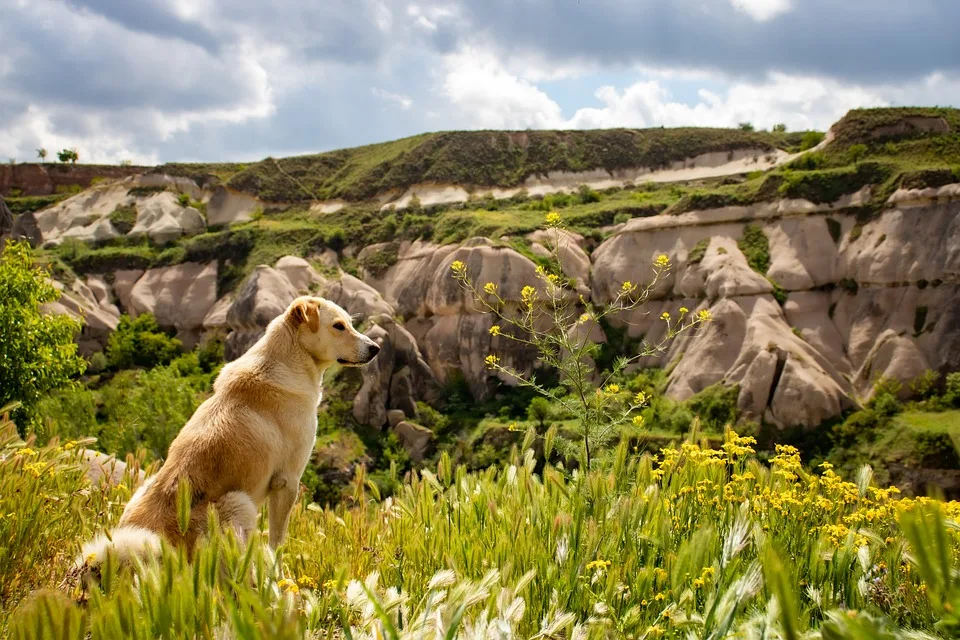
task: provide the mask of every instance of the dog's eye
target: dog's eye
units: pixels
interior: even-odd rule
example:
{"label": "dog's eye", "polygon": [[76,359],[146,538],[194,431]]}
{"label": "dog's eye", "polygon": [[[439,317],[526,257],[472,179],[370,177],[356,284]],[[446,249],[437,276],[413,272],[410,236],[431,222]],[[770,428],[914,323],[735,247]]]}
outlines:
{"label": "dog's eye", "polygon": [[340,331],[344,331],[345,327],[344,323],[340,322],[336,322],[333,326],[336,330]]}

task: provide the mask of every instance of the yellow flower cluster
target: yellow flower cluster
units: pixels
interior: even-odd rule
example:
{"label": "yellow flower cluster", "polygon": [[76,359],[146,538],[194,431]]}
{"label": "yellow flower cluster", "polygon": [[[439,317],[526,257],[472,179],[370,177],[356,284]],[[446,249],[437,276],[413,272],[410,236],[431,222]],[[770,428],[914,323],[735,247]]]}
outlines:
{"label": "yellow flower cluster", "polygon": [[662,269],[667,269],[670,265],[670,261],[668,255],[662,254],[656,258],[655,263],[656,267]]}
{"label": "yellow flower cluster", "polygon": [[500,360],[497,356],[493,354],[488,354],[483,362],[489,367],[495,367],[499,364]]}
{"label": "yellow flower cluster", "polygon": [[489,334],[493,336],[497,336],[501,335],[501,327],[498,325],[492,325],[489,330]]}
{"label": "yellow flower cluster", "polygon": [[561,216],[556,212],[548,212],[545,217],[545,221],[548,226],[557,227],[561,222]]}
{"label": "yellow flower cluster", "polygon": [[455,275],[460,276],[465,275],[466,267],[465,263],[459,260],[454,260],[451,265],[451,268]]}
{"label": "yellow flower cluster", "polygon": [[492,295],[497,295],[497,285],[492,282],[487,282],[483,289],[485,293]]}
{"label": "yellow flower cluster", "polygon": [[590,571],[595,569],[600,571],[604,571],[610,566],[611,562],[606,560],[601,559],[597,559],[590,562],[586,565],[586,569]]}
{"label": "yellow flower cluster", "polygon": [[536,290],[531,286],[528,285],[523,287],[521,291],[521,299],[524,305],[528,307],[532,307],[535,302],[537,297]]}

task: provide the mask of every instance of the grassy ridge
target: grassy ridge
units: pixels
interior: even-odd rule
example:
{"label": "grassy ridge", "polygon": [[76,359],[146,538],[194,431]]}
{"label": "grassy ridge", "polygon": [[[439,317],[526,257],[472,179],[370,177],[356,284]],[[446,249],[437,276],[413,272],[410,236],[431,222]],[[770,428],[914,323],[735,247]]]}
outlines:
{"label": "grassy ridge", "polygon": [[421,182],[452,183],[467,186],[518,187],[527,177],[555,171],[613,170],[640,167],[659,168],[706,152],[726,152],[744,148],[775,149],[796,146],[799,134],[790,134],[702,128],[643,129],[622,129],[579,131],[481,131],[430,133],[384,143],[311,155],[278,159],[271,158],[249,165],[167,165],[157,170],[187,176],[218,174],[230,187],[256,195],[267,202],[294,202],[340,198],[350,201],[368,200],[380,194],[404,189]]}

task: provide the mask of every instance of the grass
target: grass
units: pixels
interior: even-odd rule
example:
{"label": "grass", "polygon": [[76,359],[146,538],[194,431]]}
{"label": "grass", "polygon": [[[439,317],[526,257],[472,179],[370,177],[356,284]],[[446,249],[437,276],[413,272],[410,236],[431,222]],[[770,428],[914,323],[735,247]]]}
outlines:
{"label": "grass", "polygon": [[946,433],[960,436],[960,410],[951,410],[940,412],[908,411],[896,415],[896,421],[914,430]]}
{"label": "grass", "polygon": [[[112,526],[135,484],[130,477],[113,489],[90,486],[77,463],[78,442],[52,443],[45,448],[16,442],[8,424],[0,452],[0,531],[7,542],[0,560],[0,628],[22,638],[196,637],[295,638],[341,634],[349,623],[352,637],[473,637],[468,631],[493,625],[515,637],[688,637],[745,637],[758,627],[778,638],[820,629],[829,638],[862,638],[849,624],[935,633],[934,624],[945,619],[943,575],[956,570],[957,535],[932,518],[916,519],[932,508],[930,500],[898,500],[889,490],[870,486],[868,475],[847,483],[828,469],[820,476],[802,468],[794,449],[782,449],[768,466],[751,458],[750,440],[728,433],[719,450],[688,443],[666,449],[657,457],[631,455],[621,446],[610,470],[574,475],[517,449],[506,465],[473,474],[442,459],[436,473],[413,473],[393,498],[382,500],[360,472],[345,503],[331,510],[300,502],[292,516],[288,539],[275,558],[265,552],[260,535],[246,548],[215,529],[189,562],[182,551],[165,548],[160,559],[131,570],[108,565],[82,607],[73,602],[80,592],[56,590],[81,542],[99,528]],[[960,504],[943,505],[947,518],[960,516]]]}
{"label": "grass", "polygon": [[109,219],[116,230],[120,233],[125,235],[135,226],[137,218],[137,210],[135,205],[126,205],[124,206],[119,206],[110,214]]}
{"label": "grass", "polygon": [[[638,130],[622,129],[585,131],[529,131],[521,132],[485,131],[430,133],[385,143],[312,155],[278,159],[268,158],[232,174],[226,183],[231,187],[257,196],[268,202],[295,202],[341,198],[350,201],[367,200],[378,194],[404,190],[417,183],[450,183],[468,186],[518,187],[526,178],[556,171],[614,170],[639,167],[662,168],[673,162],[709,152],[723,152],[746,148],[774,149],[787,147],[797,142],[788,134],[700,128]],[[174,171],[185,172],[187,167],[179,166]]]}
{"label": "grass", "polygon": [[742,237],[738,241],[738,246],[745,257],[750,267],[760,274],[765,276],[769,268],[770,263],[769,246],[769,241],[762,229],[758,225],[748,224],[744,228]]}
{"label": "grass", "polygon": [[4,201],[14,215],[37,211],[52,206],[69,197],[69,194],[54,194],[56,195],[40,196],[6,197]]}

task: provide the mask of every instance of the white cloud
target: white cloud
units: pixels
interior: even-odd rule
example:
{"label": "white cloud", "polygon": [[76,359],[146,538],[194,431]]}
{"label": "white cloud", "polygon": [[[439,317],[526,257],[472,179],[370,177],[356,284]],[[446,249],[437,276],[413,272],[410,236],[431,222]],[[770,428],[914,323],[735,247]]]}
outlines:
{"label": "white cloud", "polygon": [[494,55],[474,48],[468,48],[445,57],[446,74],[440,91],[460,113],[464,115],[471,126],[481,128],[523,129],[528,128],[552,128],[562,125],[561,108],[547,94],[528,81],[516,76],[503,67]]}
{"label": "white cloud", "polygon": [[374,96],[387,101],[395,103],[401,108],[405,110],[410,108],[413,104],[413,100],[407,96],[390,92],[376,87],[373,87],[371,91]]}
{"label": "white cloud", "polygon": [[925,88],[928,94],[944,94],[944,80],[931,89],[931,78],[924,79],[914,87],[863,87],[845,84],[829,79],[772,73],[762,82],[736,81],[720,92],[701,89],[693,103],[676,100],[669,90],[671,77],[712,79],[715,85],[717,77],[693,72],[663,70],[622,89],[603,85],[594,94],[601,106],[578,108],[570,118],[564,118],[557,102],[528,79],[513,73],[491,53],[475,49],[466,49],[446,58],[446,74],[441,91],[456,109],[466,126],[477,128],[585,128],[680,126],[732,127],[745,120],[764,128],[783,122],[791,129],[826,129],[850,108],[884,106],[896,101],[895,96],[915,94]]}
{"label": "white cloud", "polygon": [[729,0],[734,8],[745,13],[758,22],[765,22],[781,14],[791,10],[791,0]]}

